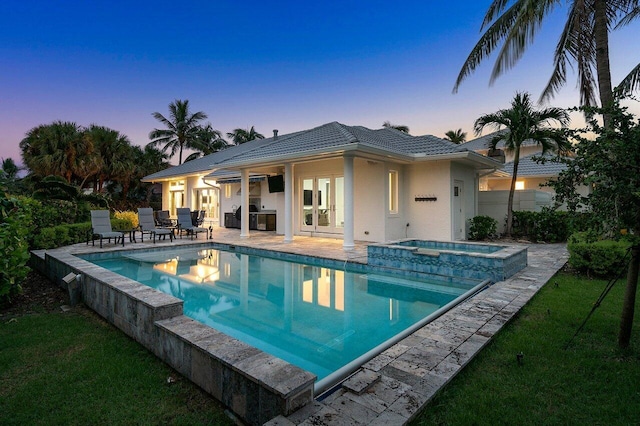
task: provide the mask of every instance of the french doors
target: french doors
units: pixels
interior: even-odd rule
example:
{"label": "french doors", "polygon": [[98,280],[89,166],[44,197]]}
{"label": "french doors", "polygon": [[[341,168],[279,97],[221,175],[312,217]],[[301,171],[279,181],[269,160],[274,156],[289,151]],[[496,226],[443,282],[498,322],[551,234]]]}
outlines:
{"label": "french doors", "polygon": [[339,234],[343,233],[344,221],[344,177],[335,175],[327,175],[301,178],[300,183],[301,191],[299,195],[300,205],[300,231],[330,233]]}

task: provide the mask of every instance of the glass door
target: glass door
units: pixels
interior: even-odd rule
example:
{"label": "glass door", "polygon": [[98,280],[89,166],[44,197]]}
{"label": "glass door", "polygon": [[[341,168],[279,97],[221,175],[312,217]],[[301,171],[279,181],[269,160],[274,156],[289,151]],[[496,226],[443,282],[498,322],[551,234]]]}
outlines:
{"label": "glass door", "polygon": [[301,230],[304,231],[330,233],[342,233],[344,224],[344,178],[341,176],[323,176],[319,177],[310,177],[301,179],[301,186],[302,192],[300,197],[301,209]]}
{"label": "glass door", "polygon": [[219,218],[219,190],[216,188],[208,188],[204,189],[196,189],[196,210],[204,210],[206,213],[206,217],[214,222],[218,222]]}

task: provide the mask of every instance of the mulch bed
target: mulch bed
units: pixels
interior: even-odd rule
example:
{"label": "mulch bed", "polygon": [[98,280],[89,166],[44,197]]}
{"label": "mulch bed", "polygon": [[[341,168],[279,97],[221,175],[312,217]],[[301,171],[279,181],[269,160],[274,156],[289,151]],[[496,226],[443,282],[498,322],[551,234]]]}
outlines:
{"label": "mulch bed", "polygon": [[25,280],[22,285],[23,289],[22,293],[16,296],[12,297],[11,301],[0,306],[0,321],[4,321],[11,318],[28,314],[53,312],[60,311],[62,306],[68,304],[68,295],[63,289],[55,285],[52,281],[36,272],[31,271]]}

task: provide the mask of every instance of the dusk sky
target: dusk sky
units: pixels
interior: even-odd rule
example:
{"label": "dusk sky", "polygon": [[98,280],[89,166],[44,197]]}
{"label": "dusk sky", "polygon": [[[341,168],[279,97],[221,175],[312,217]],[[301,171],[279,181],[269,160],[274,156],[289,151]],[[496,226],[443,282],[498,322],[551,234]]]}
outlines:
{"label": "dusk sky", "polygon": [[[568,11],[558,8],[518,65],[489,87],[488,83],[493,61],[487,61],[452,95],[452,87],[463,62],[478,39],[481,21],[491,1],[328,1],[324,2],[284,1],[24,1],[3,2],[0,8],[0,156],[22,162],[18,145],[30,128],[58,120],[71,121],[83,126],[98,124],[120,131],[136,144],[147,145],[149,131],[162,125],[150,115],[156,111],[168,116],[168,104],[176,99],[188,99],[193,111],[206,111],[213,126],[225,133],[237,128],[254,126],[267,137],[277,128],[281,135],[334,121],[379,129],[385,120],[409,126],[412,135],[431,134],[442,137],[446,131],[461,128],[473,139],[472,124],[480,115],[506,108],[516,91],[529,91],[536,100],[552,72],[552,55]],[[639,61],[640,21],[610,35],[612,78],[615,86]],[[579,103],[575,76],[569,76],[568,83],[551,104],[565,108]],[[633,112],[640,112],[639,103],[631,103]]]}

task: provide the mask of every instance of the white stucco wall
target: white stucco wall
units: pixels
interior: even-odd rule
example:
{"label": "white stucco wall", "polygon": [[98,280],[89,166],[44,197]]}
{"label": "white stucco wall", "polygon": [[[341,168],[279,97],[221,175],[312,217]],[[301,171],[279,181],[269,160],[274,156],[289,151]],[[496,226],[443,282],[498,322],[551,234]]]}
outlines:
{"label": "white stucco wall", "polygon": [[387,169],[384,163],[376,161],[370,161],[356,158],[354,161],[354,192],[355,196],[354,205],[354,239],[361,241],[381,242],[385,240],[385,224],[387,191],[386,184],[386,179]]}
{"label": "white stucco wall", "polygon": [[[445,240],[452,240],[450,207],[451,203],[451,177],[449,161],[431,161],[406,166],[407,179],[404,186],[406,191],[404,207],[407,212],[406,221],[410,224],[407,230],[407,236],[411,238]],[[415,201],[415,197],[436,197],[437,201]]]}

